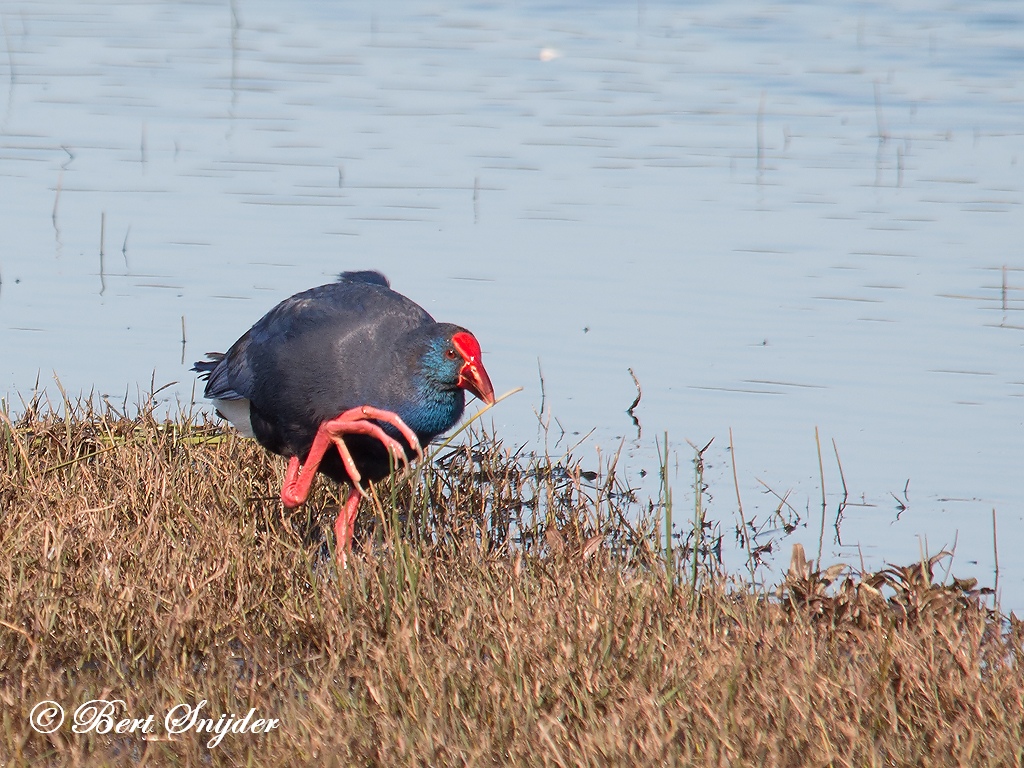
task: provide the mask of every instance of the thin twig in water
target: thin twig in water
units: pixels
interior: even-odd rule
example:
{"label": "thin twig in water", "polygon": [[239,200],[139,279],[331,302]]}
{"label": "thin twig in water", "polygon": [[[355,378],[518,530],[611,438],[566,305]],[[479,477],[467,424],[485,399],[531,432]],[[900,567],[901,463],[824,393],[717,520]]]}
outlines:
{"label": "thin twig in water", "polygon": [[671,488],[668,477],[669,458],[668,447],[668,435],[667,430],[664,434],[664,453],[662,453],[661,447],[656,443],[658,450],[662,484],[662,496],[665,513],[665,559],[668,572],[672,573],[674,569],[672,542],[672,499]]}
{"label": "thin twig in water", "polygon": [[[713,439],[697,452],[694,461],[695,474],[694,478],[695,509],[693,529],[694,537],[691,567],[691,610],[695,603],[697,591],[699,558],[704,542],[705,511],[703,505],[704,482],[703,475],[704,466],[703,461],[703,454],[710,446]],[[666,455],[667,453],[667,432],[666,434]]]}
{"label": "thin twig in water", "polygon": [[63,169],[61,169],[58,175],[55,197],[52,213],[52,220],[54,228],[57,229],[57,221],[59,202],[62,189],[63,175]]}
{"label": "thin twig in water", "polygon": [[993,506],[992,513],[993,545],[994,565],[995,572],[994,579],[994,585],[993,589],[995,597],[995,604],[998,608],[999,602],[999,580],[1000,572],[998,556],[998,546],[997,527],[996,510]]}
{"label": "thin twig in water", "polygon": [[835,454],[843,488],[844,502],[848,495],[848,490],[844,474],[835,439],[833,437],[832,442]]}
{"label": "thin twig in water", "polygon": [[627,410],[627,413],[630,417],[637,428],[638,432],[637,438],[639,439],[641,435],[641,425],[634,413],[635,409],[641,401],[642,393],[641,387],[637,377],[631,367],[627,369],[633,380],[637,390],[637,395]]}
{"label": "thin twig in water", "polygon": [[785,495],[781,495],[759,478],[755,478],[766,490],[769,493],[774,496],[780,501],[780,505],[778,509],[781,512],[782,507],[784,506],[789,508],[792,514],[799,518],[800,516],[799,512],[788,502],[788,497],[792,491],[787,491]]}
{"label": "thin twig in water", "polygon": [[554,416],[554,422],[559,427],[560,433],[558,439],[556,440],[555,447],[557,447],[565,437],[567,433],[564,427],[558,418]]}
{"label": "thin twig in water", "polygon": [[537,363],[541,394],[540,414],[543,415],[546,403],[546,393],[545,382],[539,356],[537,362]]}
{"label": "thin twig in water", "polygon": [[186,347],[186,334],[185,317],[183,314],[181,317],[181,328],[182,338],[181,342],[182,350],[181,364],[184,364],[185,359]]}
{"label": "thin twig in water", "polygon": [[1007,302],[1007,295],[1008,291],[1007,280],[1007,266],[1005,263],[1002,267],[1001,284],[1001,306],[1003,314],[1002,324],[1006,324]]}
{"label": "thin twig in water", "polygon": [[819,539],[819,545],[817,558],[817,562],[820,563],[822,554],[825,523],[826,505],[826,496],[824,475],[819,433],[817,426],[815,428],[815,436],[819,465],[821,488],[822,510],[821,525]]}
{"label": "thin twig in water", "polygon": [[729,431],[729,448],[732,465],[734,483],[737,499],[737,506],[741,524],[741,541],[747,553],[748,561],[748,566],[752,573],[753,563],[753,555],[750,544],[750,540],[742,504],[741,496],[738,481],[738,476],[733,439],[732,430],[730,426]]}
{"label": "thin twig in water", "polygon": [[838,505],[835,522],[836,539],[838,544],[842,545],[841,538],[841,522],[847,505],[848,497],[848,490],[836,442],[833,437],[832,442],[843,489],[843,496]]}

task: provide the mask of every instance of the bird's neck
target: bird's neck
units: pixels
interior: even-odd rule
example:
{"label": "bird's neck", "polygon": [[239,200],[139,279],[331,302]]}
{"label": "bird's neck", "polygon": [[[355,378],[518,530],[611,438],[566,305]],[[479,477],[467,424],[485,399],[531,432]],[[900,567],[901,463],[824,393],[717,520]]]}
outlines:
{"label": "bird's neck", "polygon": [[465,408],[465,397],[462,390],[438,390],[422,380],[417,387],[417,397],[414,402],[409,403],[400,415],[407,425],[422,438],[429,440],[447,430],[457,422]]}

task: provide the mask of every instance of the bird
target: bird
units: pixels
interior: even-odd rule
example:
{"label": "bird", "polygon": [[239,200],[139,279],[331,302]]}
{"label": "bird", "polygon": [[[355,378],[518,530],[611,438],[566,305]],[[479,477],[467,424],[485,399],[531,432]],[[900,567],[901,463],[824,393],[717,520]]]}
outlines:
{"label": "bird", "polygon": [[476,337],[462,326],[438,322],[416,302],[391,289],[389,280],[377,270],[342,272],[334,282],[309,289],[283,300],[261,318],[224,353],[209,353],[191,368],[206,380],[204,396],[212,401],[218,414],[245,436],[255,438],[264,448],[289,460],[280,498],[287,509],[295,508],[306,502],[316,473],[351,487],[334,523],[336,559],[346,567],[360,501],[365,494],[363,483],[382,479],[400,465],[422,457],[422,447],[455,425],[464,413],[467,390],[489,406],[495,403],[493,386],[481,359],[481,347]]}

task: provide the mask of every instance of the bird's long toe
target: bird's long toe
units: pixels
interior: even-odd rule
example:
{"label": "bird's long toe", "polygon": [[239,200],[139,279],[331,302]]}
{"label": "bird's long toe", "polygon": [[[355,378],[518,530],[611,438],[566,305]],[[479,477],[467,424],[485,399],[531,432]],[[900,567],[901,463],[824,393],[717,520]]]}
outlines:
{"label": "bird's long toe", "polygon": [[281,490],[281,499],[285,508],[292,509],[302,505],[306,500],[308,496],[308,485],[304,490],[299,482],[300,474],[300,463],[298,457],[292,457],[289,462],[288,470]]}

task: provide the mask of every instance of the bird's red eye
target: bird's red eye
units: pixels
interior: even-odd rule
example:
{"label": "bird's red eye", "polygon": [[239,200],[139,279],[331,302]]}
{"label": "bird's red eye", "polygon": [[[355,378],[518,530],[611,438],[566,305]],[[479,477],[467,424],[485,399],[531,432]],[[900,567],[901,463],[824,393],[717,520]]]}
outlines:
{"label": "bird's red eye", "polygon": [[454,348],[449,347],[446,351],[445,356],[450,360],[455,360],[457,357],[457,353]]}

